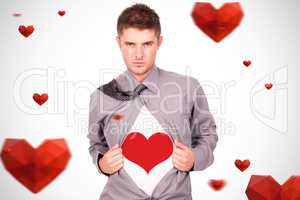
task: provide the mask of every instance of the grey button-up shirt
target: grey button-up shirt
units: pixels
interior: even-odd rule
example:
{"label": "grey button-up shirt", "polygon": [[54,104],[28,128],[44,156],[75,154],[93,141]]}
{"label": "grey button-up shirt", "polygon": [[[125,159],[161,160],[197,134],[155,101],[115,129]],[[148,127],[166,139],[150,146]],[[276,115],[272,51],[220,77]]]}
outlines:
{"label": "grey button-up shirt", "polygon": [[[148,87],[141,94],[134,99],[129,101],[120,101],[105,94],[98,89],[93,92],[90,97],[89,130],[88,136],[90,143],[89,151],[98,170],[102,174],[106,175],[108,179],[100,197],[101,200],[118,200],[122,199],[139,200],[191,200],[191,184],[189,172],[184,172],[179,170],[174,167],[166,173],[156,186],[150,196],[141,189],[140,189],[124,168],[111,175],[105,174],[101,171],[98,165],[98,159],[114,145],[117,144],[121,145],[126,135],[134,123],[142,106],[146,106],[151,113],[157,120],[166,133],[170,135],[174,142],[175,139],[191,148],[195,155],[195,162],[191,171],[196,171],[203,170],[212,164],[214,158],[213,154],[218,138],[216,132],[216,124],[212,115],[209,111],[209,107],[203,90],[199,83],[195,78],[178,74],[161,69],[154,65],[149,74],[143,82]],[[119,87],[124,91],[132,91],[139,83],[128,70],[127,70],[116,78]],[[114,115],[125,116],[121,119],[116,119]]]}

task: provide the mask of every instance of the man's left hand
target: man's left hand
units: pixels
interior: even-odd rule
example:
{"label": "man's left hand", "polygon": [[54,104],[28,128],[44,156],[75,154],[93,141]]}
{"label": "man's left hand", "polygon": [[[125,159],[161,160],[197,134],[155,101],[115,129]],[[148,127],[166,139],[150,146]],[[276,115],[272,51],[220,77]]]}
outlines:
{"label": "man's left hand", "polygon": [[174,167],[175,167],[179,170],[184,171],[190,171],[193,167],[195,159],[194,153],[193,153],[192,149],[179,142],[176,140],[175,139],[175,144],[176,146],[173,152],[172,156],[172,160]]}

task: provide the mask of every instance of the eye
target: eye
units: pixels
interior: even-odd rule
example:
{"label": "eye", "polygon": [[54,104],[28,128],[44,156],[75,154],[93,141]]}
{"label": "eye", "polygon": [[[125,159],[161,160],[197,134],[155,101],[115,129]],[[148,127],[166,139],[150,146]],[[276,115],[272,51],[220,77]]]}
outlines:
{"label": "eye", "polygon": [[133,47],[134,45],[134,43],[132,43],[128,42],[127,44],[126,42],[126,46]]}
{"label": "eye", "polygon": [[153,43],[152,42],[148,42],[144,44],[144,46],[149,47],[151,47]]}

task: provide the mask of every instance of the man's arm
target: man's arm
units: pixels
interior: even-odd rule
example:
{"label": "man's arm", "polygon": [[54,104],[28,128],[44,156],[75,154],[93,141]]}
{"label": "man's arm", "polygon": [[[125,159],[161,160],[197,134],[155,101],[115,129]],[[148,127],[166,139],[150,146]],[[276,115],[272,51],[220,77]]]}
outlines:
{"label": "man's arm", "polygon": [[206,97],[202,88],[200,84],[196,79],[192,78],[193,85],[192,90],[192,94],[193,102],[190,119],[191,131],[192,136],[192,140],[191,147],[192,145],[192,150],[195,156],[195,160],[194,165],[190,171],[196,171],[203,170],[210,166],[214,160],[213,150],[215,149],[218,138],[216,131],[216,126],[215,121],[211,113],[210,114],[208,103]]}
{"label": "man's arm", "polygon": [[98,89],[97,91],[93,92],[91,96],[90,95],[89,114],[89,118],[88,133],[87,137],[89,138],[90,147],[89,148],[89,152],[93,160],[93,162],[96,166],[99,172],[100,173],[105,175],[107,176],[110,174],[107,174],[100,170],[99,161],[108,150],[109,148],[105,138],[103,130],[104,126],[104,113],[101,112],[100,107],[100,97],[101,93]]}

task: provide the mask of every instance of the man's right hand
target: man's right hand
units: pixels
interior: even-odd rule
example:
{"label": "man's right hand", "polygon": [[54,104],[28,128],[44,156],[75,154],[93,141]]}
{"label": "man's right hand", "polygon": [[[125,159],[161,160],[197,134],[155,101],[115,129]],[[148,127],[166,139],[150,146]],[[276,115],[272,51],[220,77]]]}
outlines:
{"label": "man's right hand", "polygon": [[121,168],[123,167],[124,161],[122,150],[119,146],[120,145],[116,144],[111,149],[107,151],[99,161],[99,166],[102,171],[108,174],[112,174],[116,172]]}

